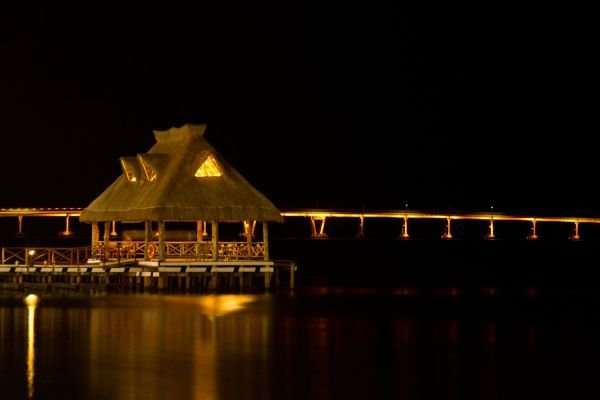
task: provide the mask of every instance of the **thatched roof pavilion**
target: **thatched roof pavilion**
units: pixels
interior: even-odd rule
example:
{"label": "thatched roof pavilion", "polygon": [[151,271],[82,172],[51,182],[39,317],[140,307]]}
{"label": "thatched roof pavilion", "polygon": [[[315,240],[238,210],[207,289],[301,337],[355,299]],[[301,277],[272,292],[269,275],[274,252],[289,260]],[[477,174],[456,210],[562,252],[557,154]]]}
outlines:
{"label": "thatched roof pavilion", "polygon": [[[284,222],[278,209],[231,166],[222,157],[203,137],[207,125],[193,125],[187,124],[177,128],[153,132],[157,143],[146,153],[131,157],[122,157],[120,161],[123,172],[112,184],[81,213],[79,220],[93,224],[93,241],[98,239],[97,222],[105,222],[105,243],[108,242],[107,228],[110,221],[146,221],[146,245],[149,244],[152,220],[159,223],[160,250],[164,248],[164,221],[210,221],[213,226],[213,240],[216,240],[218,222],[245,221],[263,221],[263,234],[266,234],[266,222]],[[161,250],[159,259],[164,259],[166,255]]]}

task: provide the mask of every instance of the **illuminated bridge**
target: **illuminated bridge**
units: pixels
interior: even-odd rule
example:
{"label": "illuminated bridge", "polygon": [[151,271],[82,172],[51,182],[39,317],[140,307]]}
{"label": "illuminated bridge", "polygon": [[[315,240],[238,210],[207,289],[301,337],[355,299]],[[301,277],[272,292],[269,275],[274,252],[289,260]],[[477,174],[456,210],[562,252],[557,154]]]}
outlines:
{"label": "illuminated bridge", "polygon": [[499,221],[514,221],[527,222],[531,224],[531,231],[527,239],[538,239],[537,222],[552,223],[567,223],[573,225],[573,233],[569,238],[573,240],[580,240],[579,225],[583,223],[594,224],[600,223],[600,218],[539,216],[521,216],[490,212],[486,213],[482,212],[473,213],[465,212],[450,212],[446,213],[438,212],[427,212],[407,210],[395,211],[365,212],[344,212],[321,210],[298,210],[294,211],[285,211],[281,214],[287,218],[297,217],[310,219],[312,237],[326,237],[326,220],[334,218],[350,218],[358,220],[358,236],[364,236],[365,219],[396,219],[402,221],[401,238],[409,238],[409,220],[443,220],[445,229],[441,237],[445,239],[452,239],[452,221],[469,220],[482,221],[488,224],[488,232],[485,237],[489,239],[495,239],[494,224]]}
{"label": "illuminated bridge", "polygon": [[[400,238],[409,238],[410,220],[441,220],[444,226],[443,239],[452,239],[452,221],[463,221],[468,220],[485,222],[488,226],[488,231],[485,237],[489,239],[495,239],[494,224],[500,221],[505,222],[526,222],[530,224],[531,229],[528,239],[538,239],[537,223],[571,224],[573,228],[572,234],[569,238],[573,240],[580,240],[579,224],[600,224],[600,218],[594,218],[570,216],[539,216],[531,215],[527,216],[488,212],[428,212],[409,210],[366,212],[308,209],[304,210],[292,210],[282,211],[282,215],[286,218],[304,218],[310,221],[311,237],[327,237],[326,221],[336,218],[355,219],[358,225],[358,236],[364,236],[365,219],[394,219],[402,222]],[[18,233],[23,233],[23,217],[65,217],[65,229],[61,234],[67,236],[71,234],[69,227],[69,219],[80,215],[82,208],[6,208],[0,210],[0,217],[15,217],[18,221]],[[111,234],[115,235],[117,230],[113,221]]]}

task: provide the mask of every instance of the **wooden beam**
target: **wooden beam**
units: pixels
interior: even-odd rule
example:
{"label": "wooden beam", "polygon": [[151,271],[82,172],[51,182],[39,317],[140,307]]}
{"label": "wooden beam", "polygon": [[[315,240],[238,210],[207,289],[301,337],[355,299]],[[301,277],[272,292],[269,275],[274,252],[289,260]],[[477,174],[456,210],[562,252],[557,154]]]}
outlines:
{"label": "wooden beam", "polygon": [[152,234],[152,221],[145,221],[145,227],[144,244],[145,242],[144,249],[144,261],[149,261],[150,259],[150,254],[149,250],[150,242]]}
{"label": "wooden beam", "polygon": [[165,261],[166,259],[165,235],[165,222],[163,221],[158,221],[159,239],[159,251],[158,249],[159,256],[159,261]]}
{"label": "wooden beam", "polygon": [[212,228],[212,233],[211,231],[212,237],[212,248],[213,252],[212,259],[214,261],[218,261],[218,222],[214,220],[211,224]]}
{"label": "wooden beam", "polygon": [[196,225],[196,241],[198,242],[202,242],[203,240],[203,225],[202,221],[197,221]]}
{"label": "wooden beam", "polygon": [[100,230],[98,222],[92,222],[91,227],[91,246],[93,251],[98,246],[98,242],[100,237]]}
{"label": "wooden beam", "polygon": [[264,260],[268,260],[270,259],[269,250],[268,229],[268,222],[264,221],[263,222],[263,233],[264,253]]}
{"label": "wooden beam", "polygon": [[104,260],[106,261],[108,258],[108,252],[110,240],[110,221],[105,221],[104,226]]}

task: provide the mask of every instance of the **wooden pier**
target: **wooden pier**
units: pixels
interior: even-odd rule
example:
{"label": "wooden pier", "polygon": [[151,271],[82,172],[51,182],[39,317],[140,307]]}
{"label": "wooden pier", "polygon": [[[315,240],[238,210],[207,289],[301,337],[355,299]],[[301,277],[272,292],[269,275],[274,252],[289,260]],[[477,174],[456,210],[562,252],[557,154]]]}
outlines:
{"label": "wooden pier", "polygon": [[83,287],[114,288],[136,291],[170,291],[204,293],[223,291],[230,292],[235,291],[244,292],[262,290],[268,291],[284,287],[293,289],[295,285],[296,262],[287,260],[253,260],[201,261],[189,258],[169,258],[165,261],[152,260],[148,261],[136,257],[126,258],[89,258],[94,252],[91,247],[63,248],[34,247],[8,248],[3,247],[0,268],[0,287],[18,289],[26,287],[40,287],[48,289],[52,287],[78,289]]}

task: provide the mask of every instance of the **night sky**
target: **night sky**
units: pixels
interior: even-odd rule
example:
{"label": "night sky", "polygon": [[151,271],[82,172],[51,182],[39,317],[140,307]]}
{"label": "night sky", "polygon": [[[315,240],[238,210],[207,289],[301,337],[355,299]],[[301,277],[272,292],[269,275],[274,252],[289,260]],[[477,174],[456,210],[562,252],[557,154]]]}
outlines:
{"label": "night sky", "polygon": [[152,132],[187,123],[207,123],[206,139],[257,188],[281,208],[387,209],[402,208],[453,210],[486,210],[492,204],[497,211],[600,215],[600,195],[596,194],[597,152],[597,65],[589,12],[584,10],[487,8],[410,10],[376,2],[316,6],[249,3],[243,7],[218,2],[221,6],[117,8],[32,7],[26,10],[3,10],[0,14],[0,86],[2,207],[86,206],[121,173],[118,157],[146,152],[154,142]]}

